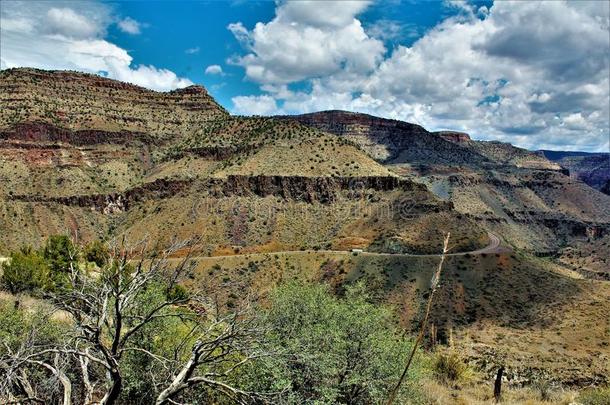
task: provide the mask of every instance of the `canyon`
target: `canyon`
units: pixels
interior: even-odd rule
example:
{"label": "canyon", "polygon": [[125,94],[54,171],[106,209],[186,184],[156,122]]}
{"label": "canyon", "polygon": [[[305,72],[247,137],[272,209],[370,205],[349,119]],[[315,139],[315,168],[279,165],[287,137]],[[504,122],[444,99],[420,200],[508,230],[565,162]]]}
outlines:
{"label": "canyon", "polygon": [[[396,309],[401,326],[412,331],[438,258],[441,249],[444,234],[450,231],[452,252],[473,252],[448,258],[439,298],[432,310],[441,341],[451,337],[473,360],[492,370],[501,349],[518,380],[546,373],[560,383],[583,385],[608,380],[608,329],[603,322],[609,311],[610,196],[582,181],[599,176],[576,175],[578,168],[540,152],[526,150],[506,143],[479,141],[460,131],[429,131],[416,124],[345,111],[325,111],[293,116],[245,117],[231,115],[200,85],[163,93],[89,74],[31,69],[0,70],[0,257],[25,245],[40,247],[49,235],[67,234],[80,243],[121,238],[136,241],[148,238],[161,244],[178,239],[195,238],[195,270],[189,285],[221,291],[217,300],[225,305],[252,292],[265,296],[277,283],[294,278],[325,282],[336,288],[359,280],[366,281],[373,296]],[[501,249],[484,250],[497,236]],[[604,185],[596,180],[593,185],[603,190]]]}

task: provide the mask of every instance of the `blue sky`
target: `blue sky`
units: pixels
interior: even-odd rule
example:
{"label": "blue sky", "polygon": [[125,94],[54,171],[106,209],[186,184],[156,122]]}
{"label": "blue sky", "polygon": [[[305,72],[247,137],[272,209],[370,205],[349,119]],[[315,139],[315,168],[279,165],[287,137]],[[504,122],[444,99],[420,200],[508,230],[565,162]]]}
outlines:
{"label": "blue sky", "polygon": [[[144,25],[139,35],[134,35],[124,32],[116,25],[112,25],[107,35],[113,42],[125,49],[129,49],[135,64],[145,64],[170,69],[179,76],[188,78],[195,83],[204,85],[224,107],[232,108],[231,97],[246,94],[255,94],[260,93],[256,84],[243,79],[243,68],[225,63],[229,57],[241,51],[240,45],[227,27],[231,22],[242,21],[249,26],[273,18],[275,6],[273,2],[228,2],[216,1],[210,2],[182,1],[166,2],[160,1],[146,2],[135,2],[110,3],[119,15],[129,16]],[[205,75],[205,68],[211,65],[220,65],[225,75]]]}
{"label": "blue sky", "polygon": [[[242,22],[245,27],[253,28],[258,21],[269,21],[274,17],[276,5],[273,1],[174,1],[168,2],[162,1],[148,2],[132,1],[128,2],[107,2],[117,15],[132,18],[141,25],[140,34],[135,35],[122,31],[117,24],[109,26],[107,38],[121,47],[130,51],[134,64],[145,64],[170,69],[178,75],[205,86],[221,104],[231,109],[233,104],[230,98],[246,94],[251,95],[264,94],[256,83],[244,79],[243,68],[226,62],[232,57],[241,53],[243,49],[239,42],[227,27],[231,23]],[[461,11],[440,1],[430,1],[423,3],[407,1],[381,3],[374,7],[367,8],[360,17],[364,26],[368,28],[380,20],[388,20],[397,25],[395,36],[383,39],[387,48],[391,49],[399,44],[410,45],[445,18]],[[212,65],[221,65],[224,75],[205,75],[205,68]],[[491,1],[480,1],[480,5],[492,5]],[[302,82],[292,85],[296,88],[306,85]]]}
{"label": "blue sky", "polygon": [[196,83],[204,85],[219,102],[235,114],[275,114],[298,113],[329,109],[344,109],[415,122],[431,130],[450,129],[466,131],[477,139],[506,141],[527,148],[597,151],[609,151],[610,86],[609,2],[583,1],[505,2],[479,1],[312,1],[285,2],[257,1],[120,1],[2,1],[0,28],[0,68],[28,66],[50,69],[72,69],[100,74],[163,91]]}

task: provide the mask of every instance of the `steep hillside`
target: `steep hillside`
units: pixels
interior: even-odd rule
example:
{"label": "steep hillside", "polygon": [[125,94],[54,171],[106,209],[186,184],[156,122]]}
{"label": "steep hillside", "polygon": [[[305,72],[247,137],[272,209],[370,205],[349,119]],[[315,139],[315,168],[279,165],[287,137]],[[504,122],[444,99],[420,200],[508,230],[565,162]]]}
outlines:
{"label": "steep hillside", "polygon": [[598,238],[610,231],[610,198],[565,175],[565,169],[541,155],[506,143],[473,141],[467,134],[449,131],[431,133],[417,125],[360,114],[337,111],[329,111],[295,116],[286,116],[281,119],[291,119],[330,132],[359,144],[371,156],[397,174],[426,185],[439,198],[452,202],[459,213],[481,224],[514,246],[542,253],[556,252],[563,247],[588,238]]}
{"label": "steep hillside", "polygon": [[421,126],[401,121],[385,119],[364,114],[341,111],[325,111],[300,115],[276,117],[283,120],[292,120],[320,130],[338,135],[355,143],[376,160],[385,164],[397,164],[401,163],[422,164],[457,165],[471,163],[485,163],[486,158],[465,148],[458,148],[450,141],[429,132]]}
{"label": "steep hillside", "polygon": [[[0,193],[0,249],[5,251],[25,243],[37,245],[49,234],[68,233],[83,240],[127,234],[134,238],[151,237],[166,240],[172,237],[201,237],[199,249],[206,253],[247,249],[265,251],[326,247],[358,247],[417,252],[438,251],[440,225],[455,231],[458,248],[480,247],[487,243],[487,233],[471,220],[459,215],[449,204],[438,199],[423,186],[400,177],[371,158],[353,142],[292,121],[265,118],[229,116],[200,85],[165,93],[161,93],[92,75],[70,72],[13,69],[0,72],[0,178],[5,186]],[[428,235],[418,241],[417,234]]]}
{"label": "steep hillside", "polygon": [[541,152],[544,156],[558,164],[569,171],[570,177],[582,181],[592,187],[610,196],[610,153],[565,152],[544,150],[539,152]]}

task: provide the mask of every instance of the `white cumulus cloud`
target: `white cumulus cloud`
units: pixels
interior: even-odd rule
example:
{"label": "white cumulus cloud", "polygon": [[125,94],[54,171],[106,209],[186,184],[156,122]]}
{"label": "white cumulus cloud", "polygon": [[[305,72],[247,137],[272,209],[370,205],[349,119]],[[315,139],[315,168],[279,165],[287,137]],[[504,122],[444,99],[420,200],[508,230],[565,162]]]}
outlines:
{"label": "white cumulus cloud", "polygon": [[241,96],[233,97],[232,100],[234,107],[234,113],[241,115],[268,115],[277,112],[278,108],[275,100],[272,96],[265,95],[259,96]]}
{"label": "white cumulus cloud", "polygon": [[45,28],[49,33],[62,35],[77,38],[89,38],[97,35],[103,29],[98,24],[85,16],[77,13],[70,8],[50,8],[47,12],[46,24]]}
{"label": "white cumulus cloud", "polygon": [[365,74],[372,71],[382,59],[386,50],[382,42],[367,35],[356,15],[367,7],[367,2],[325,2],[323,7],[316,1],[285,2],[278,6],[275,18],[267,24],[257,23],[253,30],[249,31],[240,23],[229,24],[228,28],[242,44],[247,47],[249,53],[230,62],[245,67],[247,78],[262,84],[283,84],[321,76],[326,76],[343,72],[350,74]]}
{"label": "white cumulus cloud", "polygon": [[117,25],[121,31],[122,31],[129,34],[136,35],[140,34],[141,30],[142,24],[135,20],[129,17],[127,17],[117,22]]}
{"label": "white cumulus cloud", "polygon": [[217,65],[210,65],[206,67],[205,72],[206,75],[222,75],[224,74],[221,66]]}
{"label": "white cumulus cloud", "polygon": [[189,79],[179,77],[172,71],[152,66],[141,65],[137,66],[132,63],[133,59],[127,51],[104,38],[106,28],[112,23],[112,14],[107,5],[94,2],[69,2],[32,1],[28,2],[6,2],[2,8],[0,31],[1,65],[2,69],[17,67],[33,67],[45,69],[66,69],[94,73],[104,72],[110,78],[129,82],[149,88],[164,91],[193,84]]}
{"label": "white cumulus cloud", "polygon": [[[245,48],[245,53],[232,61],[244,67],[246,78],[260,84],[262,90],[287,112],[305,112],[335,108],[359,111],[419,123],[431,129],[455,129],[469,132],[478,138],[508,141],[531,148],[607,150],[609,133],[609,56],[610,51],[608,3],[579,1],[527,2],[501,1],[486,9],[476,9],[467,3],[455,2],[460,11],[456,16],[447,18],[410,46],[398,45],[388,55],[380,41],[370,36],[382,37],[375,29],[363,30],[357,15],[367,6],[339,8],[327,15],[316,3],[294,2],[279,4],[271,21],[257,23],[251,31],[238,22],[229,27]],[[304,82],[306,91],[290,91],[291,84]],[[265,99],[267,107],[274,103]]]}

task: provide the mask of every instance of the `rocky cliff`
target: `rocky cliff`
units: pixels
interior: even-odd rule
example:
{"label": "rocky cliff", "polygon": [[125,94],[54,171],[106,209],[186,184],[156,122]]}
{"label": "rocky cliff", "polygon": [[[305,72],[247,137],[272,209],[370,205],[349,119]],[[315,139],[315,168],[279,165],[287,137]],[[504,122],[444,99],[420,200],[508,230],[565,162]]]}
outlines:
{"label": "rocky cliff", "polygon": [[444,139],[452,142],[459,143],[466,142],[471,140],[470,136],[467,133],[455,131],[437,131],[432,133]]}
{"label": "rocky cliff", "polygon": [[565,169],[566,169],[572,178],[579,180],[604,193],[610,196],[610,153],[596,153],[570,152],[552,151],[544,150],[539,152]]}
{"label": "rocky cliff", "polygon": [[[336,200],[343,191],[343,197],[356,200],[366,198],[369,191],[390,191],[397,190],[414,194],[420,193],[424,195],[428,192],[424,186],[395,176],[355,177],[332,177],[316,178],[300,176],[257,176],[231,175],[225,178],[213,178],[201,180],[159,179],[125,191],[106,194],[87,194],[57,197],[38,195],[12,195],[8,198],[15,201],[56,203],[71,206],[87,207],[105,213],[113,213],[127,210],[133,205],[145,200],[158,200],[172,197],[182,193],[193,192],[199,195],[217,198],[236,196],[257,196],[262,197],[273,196],[288,200],[329,204]],[[451,209],[450,204],[430,200],[431,205]]]}

